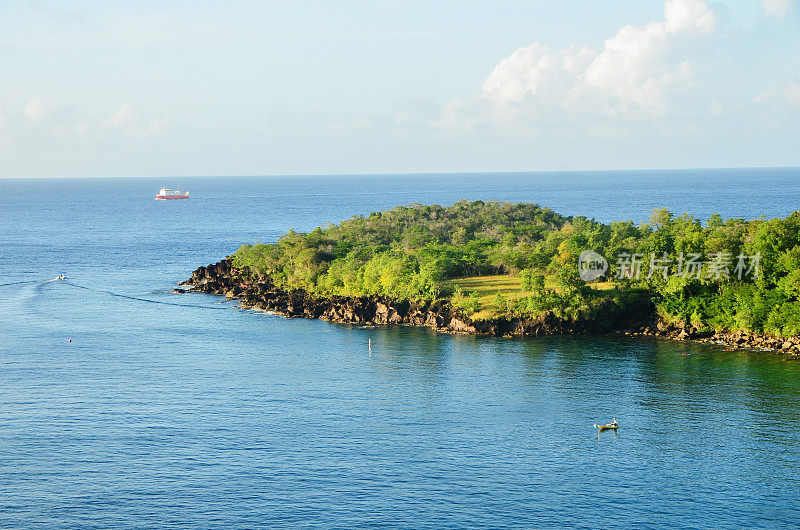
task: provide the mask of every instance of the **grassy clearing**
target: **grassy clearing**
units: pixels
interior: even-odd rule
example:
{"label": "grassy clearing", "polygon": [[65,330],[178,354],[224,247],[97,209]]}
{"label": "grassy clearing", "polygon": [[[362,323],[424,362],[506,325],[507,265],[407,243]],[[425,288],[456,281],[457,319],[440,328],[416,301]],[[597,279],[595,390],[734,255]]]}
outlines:
{"label": "grassy clearing", "polygon": [[[464,297],[472,297],[477,300],[478,309],[472,315],[473,319],[478,320],[494,318],[506,312],[504,308],[498,307],[498,295],[507,302],[513,302],[521,298],[532,295],[532,292],[523,290],[521,286],[521,280],[520,276],[504,275],[491,275],[487,276],[468,277],[452,279],[444,282],[456,292],[460,290]],[[599,291],[609,290],[614,287],[612,282],[590,284],[592,288]],[[557,291],[561,290],[556,286],[552,277],[545,277],[545,288]]]}

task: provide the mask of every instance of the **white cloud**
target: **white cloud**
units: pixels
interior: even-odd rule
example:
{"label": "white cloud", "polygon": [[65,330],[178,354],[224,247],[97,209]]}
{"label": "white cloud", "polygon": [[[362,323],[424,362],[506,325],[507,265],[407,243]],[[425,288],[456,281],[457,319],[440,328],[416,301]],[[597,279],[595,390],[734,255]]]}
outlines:
{"label": "white cloud", "polygon": [[26,120],[33,123],[51,124],[54,123],[63,123],[72,119],[74,114],[74,106],[70,103],[60,100],[53,96],[46,97],[48,98],[38,97],[30,98],[24,108],[24,115]]}
{"label": "white cloud", "polygon": [[144,139],[159,133],[170,125],[172,121],[170,117],[148,120],[143,111],[131,102],[126,102],[113,114],[105,121],[105,125],[110,128],[118,130],[128,136],[139,139]]}
{"label": "white cloud", "polygon": [[74,104],[59,99],[54,96],[44,97],[34,97],[29,99],[26,104],[23,110],[24,120],[30,126],[36,129],[42,129],[57,133],[59,132],[75,130],[78,125],[76,111]]}
{"label": "white cloud", "polygon": [[600,108],[608,115],[627,113],[663,114],[669,95],[689,82],[693,73],[689,61],[671,58],[673,50],[689,37],[709,33],[715,28],[716,18],[704,0],[666,0],[664,9],[665,19],[642,26],[626,25],[605,42],[603,48],[599,51],[588,45],[570,47],[554,52],[546,45],[540,42],[518,49],[500,62],[483,84],[483,95],[497,105],[507,105],[529,100],[541,105],[578,109]]}
{"label": "white cloud", "polygon": [[166,118],[158,119],[154,120],[149,123],[145,131],[146,136],[150,136],[156,134],[168,127],[172,121],[170,117],[164,117]]}
{"label": "white cloud", "polygon": [[783,97],[787,104],[794,108],[800,109],[800,82],[793,82],[786,85],[783,90]]}
{"label": "white cloud", "polygon": [[500,62],[483,84],[483,91],[489,98],[498,103],[517,102],[529,95],[544,97],[557,97],[590,63],[597,55],[597,51],[588,46],[579,47],[573,46],[557,52],[552,52],[546,44],[536,42],[528,46],[518,49]]}
{"label": "white cloud", "polygon": [[757,104],[771,108],[778,113],[791,109],[796,109],[800,110],[800,79],[769,89],[758,94],[754,97],[753,101]]}
{"label": "white cloud", "polygon": [[668,33],[678,33],[684,31],[692,31],[709,32],[713,30],[716,24],[716,18],[704,0],[667,0],[665,4],[665,28]]}
{"label": "white cloud", "polygon": [[134,104],[130,102],[126,102],[106,121],[106,125],[115,129],[119,129],[131,127],[137,124],[140,120],[140,114],[141,114]]}
{"label": "white cloud", "polygon": [[785,16],[792,7],[792,0],[762,0],[762,6],[766,14],[774,17],[781,18]]}
{"label": "white cloud", "polygon": [[40,121],[44,117],[46,104],[43,99],[39,97],[36,97],[29,100],[26,106],[24,111],[26,119],[33,121]]}

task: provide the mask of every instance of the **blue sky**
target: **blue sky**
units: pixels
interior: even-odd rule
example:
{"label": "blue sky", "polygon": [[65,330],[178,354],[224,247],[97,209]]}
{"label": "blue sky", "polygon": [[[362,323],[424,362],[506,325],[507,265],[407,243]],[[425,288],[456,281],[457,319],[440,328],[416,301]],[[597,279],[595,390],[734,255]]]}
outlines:
{"label": "blue sky", "polygon": [[739,0],[719,3],[696,0],[586,2],[582,0],[445,0],[150,2],[4,1],[0,5],[0,177],[47,177],[302,174],[759,166],[800,165],[800,8],[795,0]]}

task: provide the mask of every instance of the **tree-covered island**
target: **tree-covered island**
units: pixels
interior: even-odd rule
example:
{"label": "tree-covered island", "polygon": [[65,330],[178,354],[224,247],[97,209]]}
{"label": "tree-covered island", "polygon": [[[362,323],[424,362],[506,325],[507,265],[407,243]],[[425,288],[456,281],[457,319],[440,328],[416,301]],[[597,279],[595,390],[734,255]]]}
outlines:
{"label": "tree-covered island", "polygon": [[[414,204],[355,218],[306,233],[290,231],[273,244],[245,244],[229,259],[216,266],[201,267],[189,282],[198,290],[239,298],[246,305],[288,314],[362,323],[398,323],[423,324],[455,331],[530,334],[544,332],[629,331],[698,337],[727,334],[733,344],[760,345],[795,351],[798,345],[791,338],[800,335],[800,211],[781,219],[723,219],[716,215],[703,222],[687,214],[677,216],[666,210],[655,210],[645,224],[623,221],[606,224],[582,217],[566,217],[535,204],[474,201],[460,201],[448,207]],[[605,258],[608,264],[586,280],[585,250]],[[349,313],[341,309],[342,304],[356,305]],[[310,303],[325,306],[318,310],[307,308]],[[436,318],[424,315],[435,307]],[[305,309],[297,311],[299,296]],[[446,305],[447,316],[438,319]]]}

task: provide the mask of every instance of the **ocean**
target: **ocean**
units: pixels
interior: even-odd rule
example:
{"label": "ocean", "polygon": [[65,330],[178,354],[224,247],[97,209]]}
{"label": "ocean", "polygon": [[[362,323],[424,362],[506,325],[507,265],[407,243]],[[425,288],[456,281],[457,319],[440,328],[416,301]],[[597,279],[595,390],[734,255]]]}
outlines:
{"label": "ocean", "polygon": [[[0,180],[0,527],[404,527],[423,528],[502,527],[794,527],[800,519],[800,364],[771,353],[732,351],[717,346],[614,337],[559,337],[516,339],[447,335],[412,327],[365,328],[249,312],[212,295],[169,292],[198,266],[218,261],[245,243],[272,242],[291,228],[300,231],[408,203],[449,204],[461,199],[535,202],[566,215],[582,215],[602,221],[647,219],[655,207],[704,219],[713,214],[745,218],[785,216],[800,207],[800,168],[767,169],[361,176]],[[191,190],[189,201],[154,201],[160,186]],[[622,424],[617,434],[592,428],[615,418]]]}

